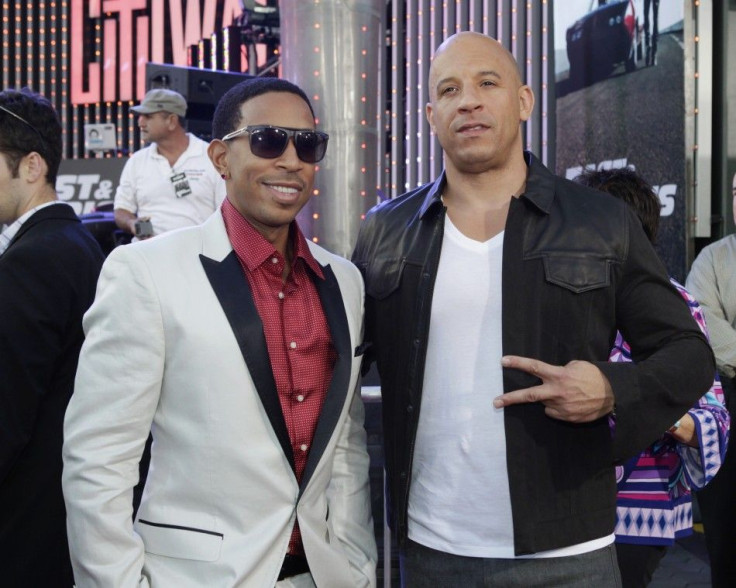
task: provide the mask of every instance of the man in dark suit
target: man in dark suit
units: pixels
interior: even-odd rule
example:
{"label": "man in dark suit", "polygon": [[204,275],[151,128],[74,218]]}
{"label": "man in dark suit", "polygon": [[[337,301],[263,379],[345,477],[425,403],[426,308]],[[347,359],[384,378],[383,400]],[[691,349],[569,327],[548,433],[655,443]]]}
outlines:
{"label": "man in dark suit", "polygon": [[66,535],[64,503],[61,486],[63,417],[72,392],[79,351],[83,340],[82,317],[94,298],[96,282],[104,257],[100,247],[69,206],[56,200],[55,181],[62,154],[61,124],[49,100],[25,89],[0,91],[0,223],[7,226],[0,236],[0,552],[2,560],[2,585],[8,587],[71,587],[73,580]]}

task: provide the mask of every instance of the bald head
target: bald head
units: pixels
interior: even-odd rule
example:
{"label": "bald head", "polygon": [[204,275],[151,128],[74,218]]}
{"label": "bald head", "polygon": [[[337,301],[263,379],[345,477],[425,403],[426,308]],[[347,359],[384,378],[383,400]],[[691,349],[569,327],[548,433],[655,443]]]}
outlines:
{"label": "bald head", "polygon": [[434,100],[445,64],[450,63],[467,55],[474,52],[487,53],[491,57],[497,68],[503,70],[495,73],[502,75],[518,88],[522,85],[516,60],[510,52],[500,43],[496,39],[481,33],[470,31],[463,31],[449,37],[439,45],[434,54],[429,72],[429,94],[430,100]]}
{"label": "bald head", "polygon": [[529,119],[535,101],[530,87],[522,84],[517,65],[512,55],[493,38],[474,32],[461,32],[450,37],[442,43],[435,53],[429,72],[429,101],[426,107],[426,115],[431,128],[443,149],[448,173],[481,173],[494,169],[507,169],[512,165],[520,176],[526,173],[520,123]]}

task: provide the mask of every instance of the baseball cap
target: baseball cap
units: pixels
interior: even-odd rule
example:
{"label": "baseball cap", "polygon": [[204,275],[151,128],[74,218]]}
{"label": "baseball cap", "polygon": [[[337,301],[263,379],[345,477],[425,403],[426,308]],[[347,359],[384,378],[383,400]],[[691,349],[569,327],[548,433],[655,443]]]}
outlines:
{"label": "baseball cap", "polygon": [[177,92],[167,89],[152,89],[146,93],[140,105],[131,107],[131,111],[140,114],[152,114],[158,112],[168,112],[184,118],[188,107],[185,98]]}

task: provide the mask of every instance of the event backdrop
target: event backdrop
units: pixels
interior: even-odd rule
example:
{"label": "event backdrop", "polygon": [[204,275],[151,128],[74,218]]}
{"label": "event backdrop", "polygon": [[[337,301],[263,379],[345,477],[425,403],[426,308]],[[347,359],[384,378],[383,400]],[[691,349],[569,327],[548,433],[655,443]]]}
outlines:
{"label": "event backdrop", "polygon": [[[632,167],[654,186],[662,205],[661,219],[657,249],[670,274],[677,279],[684,280],[686,266],[685,113],[683,22],[683,2],[676,0],[664,0],[660,2],[617,0],[568,0],[554,3],[554,52],[556,85],[556,170],[559,175],[574,178],[584,169]],[[653,34],[656,25],[659,33],[655,41]],[[655,21],[655,3],[658,7]],[[644,11],[649,8],[648,18]]]}

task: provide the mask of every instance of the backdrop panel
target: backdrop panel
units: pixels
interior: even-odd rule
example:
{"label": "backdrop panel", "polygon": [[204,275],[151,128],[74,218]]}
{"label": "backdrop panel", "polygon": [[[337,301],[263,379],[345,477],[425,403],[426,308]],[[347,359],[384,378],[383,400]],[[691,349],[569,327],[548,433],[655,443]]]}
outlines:
{"label": "backdrop panel", "polygon": [[597,0],[568,0],[554,3],[554,47],[556,88],[556,170],[559,175],[574,178],[584,169],[632,167],[655,187],[662,205],[661,220],[657,249],[670,274],[678,280],[684,280],[686,264],[685,109],[683,21],[683,3],[678,1],[612,0],[602,4]]}

